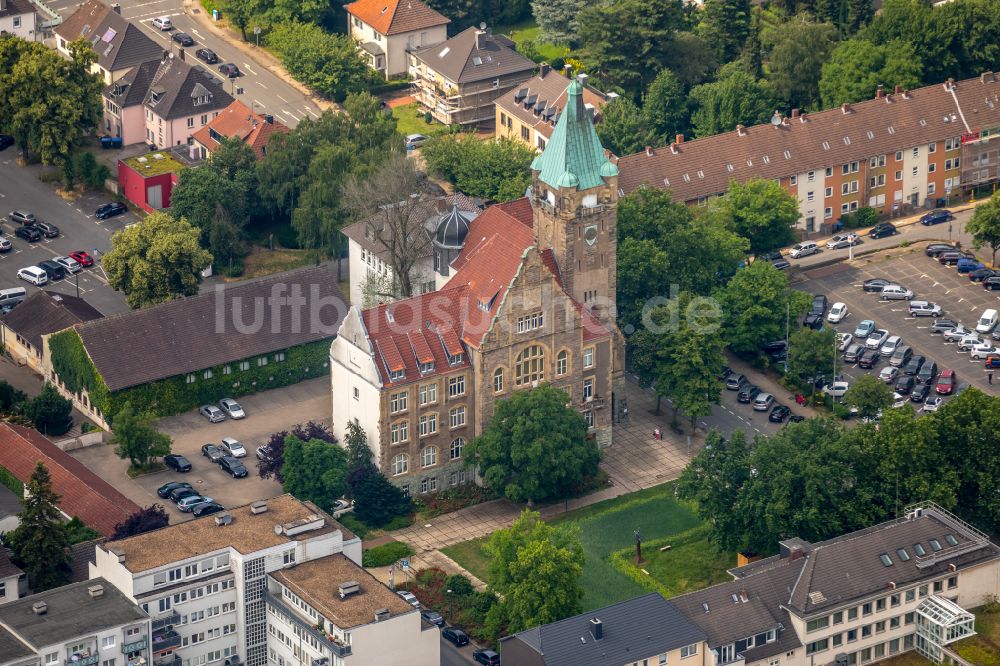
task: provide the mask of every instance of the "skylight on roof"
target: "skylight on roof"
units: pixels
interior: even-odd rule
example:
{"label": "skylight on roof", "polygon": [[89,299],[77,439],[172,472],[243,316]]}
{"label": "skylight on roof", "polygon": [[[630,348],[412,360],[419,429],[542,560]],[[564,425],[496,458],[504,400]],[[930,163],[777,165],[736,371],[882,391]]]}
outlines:
{"label": "skylight on roof", "polygon": [[916,543],[913,547],[918,557],[922,557],[926,555],[926,551],[922,544]]}
{"label": "skylight on roof", "polygon": [[901,561],[908,561],[910,558],[908,551],[904,548],[900,548],[896,551]]}
{"label": "skylight on roof", "polygon": [[827,151],[830,149],[830,145],[829,142],[825,141],[823,141],[822,144],[823,149]]}
{"label": "skylight on roof", "polygon": [[935,539],[929,539],[929,543],[934,552],[941,551],[943,547],[942,547],[939,540]]}
{"label": "skylight on roof", "polygon": [[101,40],[107,43],[110,43],[116,37],[117,33],[113,28],[108,28],[102,37]]}
{"label": "skylight on roof", "polygon": [[691,179],[690,178],[689,174],[685,173],[683,176],[684,181],[686,182],[690,182]]}
{"label": "skylight on roof", "polygon": [[734,168],[732,164],[727,164],[727,169],[729,172],[733,172],[734,170]]}
{"label": "skylight on roof", "polygon": [[874,139],[874,134],[871,130],[867,130],[867,135],[869,139],[870,140]]}
{"label": "skylight on roof", "polygon": [[764,155],[762,159],[765,164],[769,164],[770,163],[770,159],[769,156],[765,155]]}
{"label": "skylight on roof", "polygon": [[846,136],[843,139],[844,144],[846,145],[850,145],[851,143],[850,137]]}
{"label": "skylight on roof", "polygon": [[786,159],[790,159],[791,157],[790,151],[786,150],[785,150],[783,154]]}
{"label": "skylight on roof", "polygon": [[882,553],[879,557],[884,566],[889,567],[893,565],[893,562],[890,556],[886,553]]}
{"label": "skylight on roof", "polygon": [[483,61],[481,57],[477,56],[476,56],[474,57],[473,58],[473,63],[475,66],[479,66],[483,64]]}
{"label": "skylight on roof", "polygon": [[944,538],[949,546],[954,546],[958,544],[956,537],[952,534],[947,534]]}
{"label": "skylight on roof", "polygon": [[888,126],[887,130],[889,134],[895,134],[895,130],[893,126]]}

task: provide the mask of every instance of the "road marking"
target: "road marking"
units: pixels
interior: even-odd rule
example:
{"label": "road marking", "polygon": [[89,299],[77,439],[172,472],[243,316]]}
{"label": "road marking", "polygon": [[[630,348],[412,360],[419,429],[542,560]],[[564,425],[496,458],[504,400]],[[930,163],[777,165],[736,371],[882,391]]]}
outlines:
{"label": "road marking", "polygon": [[292,118],[297,122],[301,119],[289,111],[282,109],[281,112]]}
{"label": "road marking", "polygon": [[284,98],[280,95],[276,95],[276,97],[286,103],[291,103],[286,99]]}
{"label": "road marking", "polygon": [[192,35],[193,34],[203,41],[205,39],[197,30],[193,29],[191,31]]}
{"label": "road marking", "polygon": [[926,278],[929,276],[925,273],[924,273],[920,275],[920,278]]}
{"label": "road marking", "polygon": [[260,81],[259,80],[255,82],[260,86],[265,89],[267,89],[267,86]]}
{"label": "road marking", "polygon": [[257,75],[257,71],[256,73],[252,68],[249,63],[244,62],[244,65],[251,74]]}
{"label": "road marking", "polygon": [[311,108],[306,107],[305,110],[316,118],[319,119],[321,116],[310,109]]}

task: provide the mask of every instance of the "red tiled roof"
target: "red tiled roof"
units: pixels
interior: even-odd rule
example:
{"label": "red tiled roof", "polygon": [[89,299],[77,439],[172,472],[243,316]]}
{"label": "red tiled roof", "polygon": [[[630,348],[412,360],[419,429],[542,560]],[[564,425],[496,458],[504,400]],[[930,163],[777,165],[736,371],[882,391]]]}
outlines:
{"label": "red tiled roof", "polygon": [[381,33],[387,35],[404,33],[450,23],[451,20],[432,9],[420,0],[358,0],[345,6],[346,11]]}
{"label": "red tiled roof", "polygon": [[72,517],[78,517],[87,525],[107,536],[113,535],[115,524],[123,521],[141,508],[115,489],[106,481],[32,429],[0,422],[0,465],[24,483],[28,482],[37,462],[41,461],[47,468],[51,476],[53,489],[61,498],[59,504],[60,510]]}
{"label": "red tiled roof", "polygon": [[289,128],[277,121],[268,122],[266,116],[254,112],[239,100],[235,100],[208,124],[198,130],[192,137],[210,152],[217,150],[220,144],[211,134],[210,130],[227,137],[237,137],[253,149],[258,160],[263,158],[265,147],[274,133],[287,133]]}
{"label": "red tiled roof", "polygon": [[434,362],[434,357],[429,344],[425,336],[424,329],[409,332],[408,337],[412,351],[419,363],[426,364]]}

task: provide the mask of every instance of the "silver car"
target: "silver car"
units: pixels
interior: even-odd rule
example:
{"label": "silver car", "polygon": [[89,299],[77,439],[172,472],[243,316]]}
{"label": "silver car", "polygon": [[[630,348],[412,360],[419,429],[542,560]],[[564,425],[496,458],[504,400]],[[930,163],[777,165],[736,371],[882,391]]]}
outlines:
{"label": "silver car", "polygon": [[219,401],[219,407],[229,418],[236,419],[240,419],[245,418],[246,414],[240,405],[233,399],[229,398],[225,398]]}
{"label": "silver car", "polygon": [[222,450],[229,456],[237,458],[246,457],[247,453],[246,449],[237,439],[226,437],[222,439],[221,446]]}
{"label": "silver car", "polygon": [[218,408],[213,405],[204,405],[199,408],[199,413],[206,418],[212,423],[218,423],[224,421],[226,417],[224,413]]}
{"label": "silver car", "polygon": [[52,260],[63,267],[68,273],[73,274],[80,272],[82,268],[81,264],[74,259],[66,256],[57,256]]}

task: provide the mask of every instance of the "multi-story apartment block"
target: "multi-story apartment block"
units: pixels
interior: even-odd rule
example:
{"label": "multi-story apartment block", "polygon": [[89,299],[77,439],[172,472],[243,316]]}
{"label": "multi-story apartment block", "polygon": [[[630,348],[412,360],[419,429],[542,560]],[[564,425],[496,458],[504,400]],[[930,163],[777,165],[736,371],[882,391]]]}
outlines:
{"label": "multi-story apartment block", "polygon": [[1000,591],[1000,550],[986,535],[933,504],[929,503],[907,509],[904,517],[813,545],[798,538],[781,542],[780,554],[731,570],[734,580],[669,600],[692,622],[706,632],[708,646],[715,655],[714,665],[806,666],[814,664],[865,665],[914,649],[939,664],[948,644],[973,633],[973,617],[963,609],[981,605]]}
{"label": "multi-story apartment block", "polygon": [[12,34],[30,41],[36,41],[36,31],[37,17],[34,6],[29,0],[0,0],[0,34]]}
{"label": "multi-story apartment block", "polygon": [[435,625],[422,620],[419,611],[346,556],[341,554],[326,556],[269,574],[266,597],[268,620],[268,662],[280,666],[345,666],[376,666],[405,663],[415,666],[440,666],[440,633]]}
{"label": "multi-story apartment block", "polygon": [[517,52],[509,39],[494,35],[484,25],[479,28],[471,27],[439,45],[413,50],[409,53],[408,73],[413,81],[411,85],[417,102],[436,119],[447,125],[473,125],[492,122],[495,116],[494,101],[509,90],[520,85],[531,77],[536,63]]}
{"label": "multi-story apartment block", "polygon": [[348,35],[355,41],[370,67],[388,79],[406,75],[408,69],[407,52],[443,43],[447,38],[447,25],[451,21],[420,0],[357,0],[344,7],[348,16]]}
{"label": "multi-story apartment block", "polygon": [[[546,63],[541,63],[537,76],[528,80],[518,88],[511,90],[497,98],[495,102],[496,117],[495,136],[504,137],[523,143],[539,150],[543,150],[551,136],[567,97],[567,89],[572,79],[555,71]],[[615,93],[607,95],[586,84],[586,75],[578,75],[583,85],[584,107],[598,121],[598,112]]]}
{"label": "multi-story apartment block", "polygon": [[342,438],[349,421],[355,420],[364,428],[381,470],[407,491],[428,492],[464,482],[463,446],[489,423],[496,401],[546,382],[568,391],[571,405],[583,415],[600,446],[610,444],[613,415],[621,410],[622,345],[614,324],[617,170],[605,155],[583,102],[581,83],[571,83],[567,103],[546,150],[534,161],[531,197],[491,207],[434,248],[435,270],[446,280],[440,290],[363,310],[352,307],[330,349],[334,431]]}
{"label": "multi-story apartment block", "polygon": [[648,149],[619,159],[621,194],[626,194],[641,186],[669,188],[678,201],[701,206],[726,192],[731,181],[742,182],[754,178],[773,179],[799,200],[800,228],[807,233],[828,228],[843,215],[868,206],[885,215],[903,214],[979,185],[1000,180],[1000,143],[994,141],[1000,132],[1000,82],[992,72],[978,78],[929,86],[910,91],[897,87],[891,93],[879,87],[873,99],[807,115],[794,109],[788,117],[776,113],[769,124],[738,128],[734,131],[688,142],[680,134],[670,146]]}
{"label": "multi-story apartment block", "polygon": [[204,666],[208,664],[262,666],[267,662],[267,622],[266,601],[269,573],[318,558],[342,554],[359,564],[361,560],[361,541],[313,504],[300,501],[287,494],[231,509],[226,513],[177,524],[122,540],[105,542],[96,548],[95,561],[89,565],[92,577],[103,576],[129,599],[141,606],[152,618],[151,650],[152,666]]}
{"label": "multi-story apartment block", "polygon": [[121,592],[101,577],[46,591],[0,606],[0,666],[141,666],[149,663],[151,626],[149,616]]}

